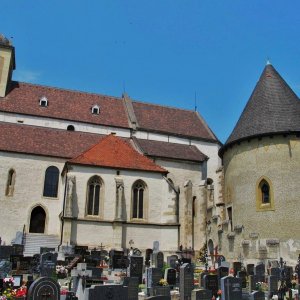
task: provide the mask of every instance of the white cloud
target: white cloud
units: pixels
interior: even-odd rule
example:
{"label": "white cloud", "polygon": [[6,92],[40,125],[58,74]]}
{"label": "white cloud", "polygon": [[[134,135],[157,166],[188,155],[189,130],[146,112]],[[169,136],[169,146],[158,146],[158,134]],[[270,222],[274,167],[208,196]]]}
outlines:
{"label": "white cloud", "polygon": [[24,82],[37,83],[37,82],[41,75],[41,73],[39,72],[28,70],[15,70],[14,75],[14,79],[18,81]]}

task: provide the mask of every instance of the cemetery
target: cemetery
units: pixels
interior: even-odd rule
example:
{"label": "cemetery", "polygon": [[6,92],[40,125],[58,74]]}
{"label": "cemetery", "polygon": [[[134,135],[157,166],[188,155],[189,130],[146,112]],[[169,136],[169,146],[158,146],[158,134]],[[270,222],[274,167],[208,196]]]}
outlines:
{"label": "cemetery", "polygon": [[173,254],[166,257],[159,249],[159,242],[154,240],[152,249],[148,249],[144,255],[138,248],[124,249],[112,249],[108,250],[101,244],[98,248],[90,249],[86,246],[66,246],[58,252],[50,248],[41,247],[40,252],[31,257],[23,256],[23,245],[0,245],[0,300],[16,299],[41,300],[103,300],[107,299],[116,300],[172,299],[185,300],[264,300],[268,299],[287,300],[299,299],[300,254],[296,266],[288,266],[283,259],[268,261],[259,261],[255,264],[244,264],[242,259],[229,263],[224,256],[217,254],[210,258],[206,249],[202,257],[193,257],[193,253],[182,249]]}

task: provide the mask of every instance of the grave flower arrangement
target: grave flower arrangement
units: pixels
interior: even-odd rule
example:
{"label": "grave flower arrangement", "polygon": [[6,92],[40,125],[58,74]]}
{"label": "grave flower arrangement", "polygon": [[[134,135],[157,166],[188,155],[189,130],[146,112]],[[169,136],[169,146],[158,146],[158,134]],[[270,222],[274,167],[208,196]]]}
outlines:
{"label": "grave flower arrangement", "polygon": [[159,283],[157,284],[160,286],[168,286],[168,284],[167,280],[163,279],[160,279]]}
{"label": "grave flower arrangement", "polygon": [[64,267],[66,266],[58,265],[56,267],[56,274],[58,278],[66,278],[68,274],[68,270]]}
{"label": "grave flower arrangement", "polygon": [[264,282],[257,282],[256,285],[255,289],[258,291],[266,291],[268,288],[267,284]]}

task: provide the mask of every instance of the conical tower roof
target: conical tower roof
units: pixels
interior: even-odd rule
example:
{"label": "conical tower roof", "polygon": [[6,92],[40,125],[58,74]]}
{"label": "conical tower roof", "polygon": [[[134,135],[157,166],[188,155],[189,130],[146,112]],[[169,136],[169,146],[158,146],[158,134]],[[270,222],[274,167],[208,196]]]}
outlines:
{"label": "conical tower roof", "polygon": [[221,156],[227,147],[237,142],[255,137],[279,134],[296,133],[300,133],[300,102],[297,96],[288,85],[271,64],[267,64],[254,90],[235,127],[225,144],[220,151]]}

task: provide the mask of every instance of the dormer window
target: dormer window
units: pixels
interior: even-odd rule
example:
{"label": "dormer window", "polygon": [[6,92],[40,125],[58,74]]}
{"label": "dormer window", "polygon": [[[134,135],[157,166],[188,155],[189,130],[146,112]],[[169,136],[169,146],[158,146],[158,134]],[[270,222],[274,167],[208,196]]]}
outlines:
{"label": "dormer window", "polygon": [[40,97],[39,104],[42,108],[43,107],[47,107],[48,105],[48,100],[45,96],[41,98]]}
{"label": "dormer window", "polygon": [[98,105],[94,105],[91,110],[92,112],[92,114],[99,114],[100,112],[100,107]]}

